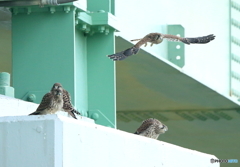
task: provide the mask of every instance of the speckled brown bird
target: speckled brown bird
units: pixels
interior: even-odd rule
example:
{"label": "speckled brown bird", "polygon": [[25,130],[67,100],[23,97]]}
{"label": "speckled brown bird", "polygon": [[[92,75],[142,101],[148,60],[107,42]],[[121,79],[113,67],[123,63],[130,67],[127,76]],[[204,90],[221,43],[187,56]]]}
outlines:
{"label": "speckled brown bird", "polygon": [[63,102],[64,100],[63,109],[64,111],[69,113],[73,118],[77,119],[74,113],[79,114],[77,115],[81,115],[78,111],[74,109],[71,103],[71,97],[68,91],[64,89],[63,92]]}
{"label": "speckled brown bird", "polygon": [[148,41],[150,44],[151,42],[151,46],[154,44],[158,44],[162,42],[164,38],[170,41],[182,42],[189,45],[190,44],[205,44],[215,39],[215,36],[212,34],[207,36],[190,38],[186,37],[186,38],[168,34],[155,33],[151,33],[147,35],[144,38],[131,40],[132,41],[139,41],[132,47],[125,50],[121,52],[106,56],[115,61],[122,60],[132,55],[137,54],[140,49],[141,46],[143,45],[147,46]]}
{"label": "speckled brown bird", "polygon": [[60,83],[55,83],[52,88],[50,92],[44,95],[41,102],[38,107],[36,111],[28,115],[38,115],[53,114],[57,112],[58,111],[62,110],[63,104],[63,89]]}
{"label": "speckled brown bird", "polygon": [[151,138],[156,139],[160,136],[159,135],[164,133],[168,130],[167,126],[163,124],[158,120],[153,118],[150,118],[142,122],[141,126],[140,126],[134,134],[135,134]]}

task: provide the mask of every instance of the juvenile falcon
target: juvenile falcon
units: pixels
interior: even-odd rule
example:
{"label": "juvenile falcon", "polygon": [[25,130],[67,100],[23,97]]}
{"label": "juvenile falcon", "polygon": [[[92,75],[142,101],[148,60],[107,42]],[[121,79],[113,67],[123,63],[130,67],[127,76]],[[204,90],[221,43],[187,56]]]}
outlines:
{"label": "juvenile falcon", "polygon": [[68,91],[64,89],[63,92],[63,102],[64,100],[63,109],[64,111],[69,113],[73,118],[77,119],[74,113],[79,114],[77,115],[81,115],[78,111],[74,109],[71,103],[71,99],[70,95]]}
{"label": "juvenile falcon", "polygon": [[142,122],[142,124],[137,130],[134,134],[135,134],[151,138],[156,139],[160,136],[159,135],[164,133],[168,130],[167,126],[163,124],[158,120],[153,118],[150,118]]}
{"label": "juvenile falcon", "polygon": [[41,102],[38,107],[36,111],[28,115],[38,115],[53,114],[57,112],[58,111],[62,110],[63,106],[63,89],[60,83],[55,83],[52,88],[50,92],[44,95]]}
{"label": "juvenile falcon", "polygon": [[131,40],[132,41],[139,41],[132,47],[125,50],[121,52],[106,56],[115,61],[120,60],[122,60],[132,55],[137,54],[140,49],[140,48],[143,44],[146,48],[148,42],[151,43],[151,47],[154,44],[158,44],[162,42],[164,38],[165,39],[171,41],[182,42],[189,45],[190,44],[205,44],[215,39],[215,36],[212,34],[207,36],[190,38],[186,37],[186,38],[173,35],[157,33],[151,33],[147,35],[144,38]]}

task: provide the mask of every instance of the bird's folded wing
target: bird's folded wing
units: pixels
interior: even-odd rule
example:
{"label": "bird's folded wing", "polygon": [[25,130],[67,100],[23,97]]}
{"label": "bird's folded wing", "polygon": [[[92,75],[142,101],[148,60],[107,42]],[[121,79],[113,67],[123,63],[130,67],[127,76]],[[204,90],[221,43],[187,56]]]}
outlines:
{"label": "bird's folded wing", "polygon": [[135,133],[135,134],[139,134],[143,132],[153,125],[153,123],[154,123],[152,119],[149,119],[145,120],[142,124],[137,130]]}
{"label": "bird's folded wing", "polygon": [[53,99],[53,95],[50,93],[48,93],[44,95],[41,102],[38,107],[36,111],[42,111],[49,107],[50,106]]}

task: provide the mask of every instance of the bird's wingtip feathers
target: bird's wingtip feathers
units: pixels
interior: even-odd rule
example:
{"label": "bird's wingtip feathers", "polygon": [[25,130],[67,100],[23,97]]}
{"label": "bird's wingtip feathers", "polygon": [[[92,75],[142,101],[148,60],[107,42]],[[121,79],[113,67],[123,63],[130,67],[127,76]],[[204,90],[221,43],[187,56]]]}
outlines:
{"label": "bird's wingtip feathers", "polygon": [[124,52],[118,52],[120,53],[111,54],[113,55],[108,55],[108,57],[114,61],[117,61],[122,60],[129,56],[130,55],[125,55]]}
{"label": "bird's wingtip feathers", "polygon": [[139,50],[139,48],[137,48],[134,46],[132,47],[127,49],[121,52],[110,55],[107,55],[107,57],[108,57],[114,61],[123,60],[128,57],[132,55],[137,54]]}
{"label": "bird's wingtip feathers", "polygon": [[107,55],[108,57],[114,61],[121,60],[125,59],[127,57],[122,53],[124,52],[118,52],[120,53],[116,53],[111,55]]}

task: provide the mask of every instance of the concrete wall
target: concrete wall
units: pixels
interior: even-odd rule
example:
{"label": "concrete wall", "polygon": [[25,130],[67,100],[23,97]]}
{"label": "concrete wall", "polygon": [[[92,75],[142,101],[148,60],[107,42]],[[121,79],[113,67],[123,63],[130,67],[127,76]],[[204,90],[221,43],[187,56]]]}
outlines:
{"label": "concrete wall", "polygon": [[96,166],[105,167],[171,167],[176,166],[193,167],[219,167],[218,163],[211,164],[209,159],[217,159],[215,156],[184,148],[164,142],[136,135],[122,131],[95,124],[93,120],[85,117],[78,117],[78,120],[64,116],[60,113],[50,115],[26,116],[35,110],[38,105],[36,104],[0,95],[0,167],[14,167],[18,166],[23,167],[73,167],[77,166],[94,167]]}
{"label": "concrete wall", "polygon": [[0,147],[4,149],[0,149],[0,167],[14,167],[18,166],[31,167],[73,167],[78,166],[93,167],[97,166],[106,167],[170,167],[178,166],[191,167],[219,167],[218,163],[210,164],[210,158],[216,159],[215,156],[184,148],[174,145],[144,137],[139,136],[118,130],[98,125],[83,119],[76,120],[62,116],[54,115],[47,115],[43,116],[24,116],[0,117]]}

